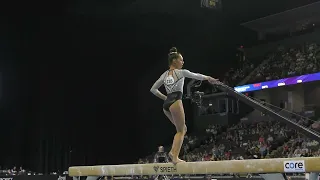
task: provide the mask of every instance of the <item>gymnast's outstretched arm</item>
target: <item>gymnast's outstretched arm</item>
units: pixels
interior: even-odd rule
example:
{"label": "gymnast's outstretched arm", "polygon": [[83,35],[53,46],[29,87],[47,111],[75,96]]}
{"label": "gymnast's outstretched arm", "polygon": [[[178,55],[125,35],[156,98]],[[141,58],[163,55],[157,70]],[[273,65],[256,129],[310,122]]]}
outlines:
{"label": "gymnast's outstretched arm", "polygon": [[197,73],[190,72],[189,70],[184,69],[182,70],[181,71],[182,75],[185,77],[189,78],[203,81],[204,80],[213,81],[218,79],[216,79],[212,78],[212,77]]}
{"label": "gymnast's outstretched arm", "polygon": [[154,95],[163,100],[166,100],[167,96],[166,96],[158,90],[163,84],[163,77],[161,76],[153,85],[150,90]]}

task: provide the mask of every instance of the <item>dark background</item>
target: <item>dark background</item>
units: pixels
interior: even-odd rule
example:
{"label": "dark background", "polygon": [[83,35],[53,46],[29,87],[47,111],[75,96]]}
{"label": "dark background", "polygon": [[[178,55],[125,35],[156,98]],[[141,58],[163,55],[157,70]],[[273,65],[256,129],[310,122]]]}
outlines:
{"label": "dark background", "polygon": [[66,165],[82,165],[131,163],[156,150],[159,145],[171,143],[174,129],[162,113],[162,102],[149,92],[150,87],[167,67],[167,53],[172,46],[176,46],[183,54],[187,69],[221,78],[229,68],[237,66],[236,49],[239,45],[249,46],[255,43],[256,34],[241,27],[240,23],[310,3],[315,1],[307,0],[258,1],[254,0],[223,0],[221,10],[201,8],[200,1],[182,0],[157,0],[119,1],[76,0],[71,1],[19,1],[1,2],[0,55],[1,71],[2,75],[1,124],[0,140],[1,144],[0,165],[10,167],[15,165],[36,171],[66,170]]}

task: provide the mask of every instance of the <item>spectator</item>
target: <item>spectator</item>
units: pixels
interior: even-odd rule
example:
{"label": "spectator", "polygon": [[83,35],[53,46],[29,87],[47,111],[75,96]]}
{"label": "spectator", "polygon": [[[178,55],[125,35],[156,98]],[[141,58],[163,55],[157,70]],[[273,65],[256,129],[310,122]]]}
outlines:
{"label": "spectator", "polygon": [[273,136],[272,138],[271,134],[269,134],[267,140],[267,142],[271,144],[273,141]]}

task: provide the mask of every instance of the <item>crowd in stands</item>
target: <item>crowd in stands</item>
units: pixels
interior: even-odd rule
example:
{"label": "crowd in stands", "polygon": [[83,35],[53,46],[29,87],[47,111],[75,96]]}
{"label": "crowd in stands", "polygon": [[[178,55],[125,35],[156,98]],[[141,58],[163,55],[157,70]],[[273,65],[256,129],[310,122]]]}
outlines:
{"label": "crowd in stands", "polygon": [[265,81],[284,78],[292,76],[296,76],[305,74],[314,73],[318,72],[320,68],[320,62],[317,55],[320,50],[320,46],[315,43],[308,43],[295,47],[288,47],[287,49],[284,47],[279,47],[277,52],[272,53],[268,55],[268,62],[263,66],[258,67],[257,72],[257,76],[254,76],[248,81],[253,82]]}
{"label": "crowd in stands", "polygon": [[17,168],[15,165],[12,169],[4,169],[0,168],[1,169],[3,170],[0,170],[0,174],[3,175],[21,175],[26,174],[26,170],[21,167],[18,169]]}
{"label": "crowd in stands", "polygon": [[225,74],[225,78],[223,82],[231,86],[234,86],[243,79],[251,73],[261,62],[262,61],[257,61],[253,62],[245,58],[245,55],[243,55],[243,59],[242,57],[239,63],[240,64],[239,67],[241,68],[232,68]]}
{"label": "crowd in stands", "polygon": [[267,57],[262,61],[256,60],[255,62],[251,62],[247,58],[242,58],[241,66],[237,69],[231,69],[226,75],[225,82],[235,86],[243,79],[247,76],[254,71],[254,75],[250,76],[250,78],[246,84],[251,83],[260,82],[278,79],[305,74],[318,72],[320,69],[320,46],[315,43],[305,43],[305,44],[289,47],[279,46],[276,52],[272,52],[264,56]]}
{"label": "crowd in stands", "polygon": [[[212,125],[206,129],[206,135],[198,139],[194,137],[192,141],[186,136],[183,154],[183,158],[188,161],[211,161],[228,160],[251,159],[269,158],[292,157],[299,157],[320,156],[319,142],[314,140],[309,139],[292,128],[288,128],[286,124],[281,123],[277,121],[268,121],[262,122],[256,121],[258,122],[241,122],[238,124],[224,127],[219,125]],[[151,162],[152,155],[147,159],[140,159],[138,163],[146,163]]]}

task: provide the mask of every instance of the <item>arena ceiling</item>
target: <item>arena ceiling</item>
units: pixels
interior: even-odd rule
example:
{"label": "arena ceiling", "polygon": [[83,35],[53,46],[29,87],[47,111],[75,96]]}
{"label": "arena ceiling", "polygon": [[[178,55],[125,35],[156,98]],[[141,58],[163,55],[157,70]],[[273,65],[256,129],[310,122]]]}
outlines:
{"label": "arena ceiling", "polygon": [[141,15],[146,15],[157,14],[177,16],[206,18],[210,19],[213,15],[219,14],[220,18],[226,17],[230,20],[242,23],[250,21],[295,8],[319,1],[320,0],[271,0],[267,1],[247,0],[222,0],[222,10],[218,11],[212,9],[206,10],[200,6],[202,0],[126,0],[108,1],[96,0],[94,1],[82,0],[70,5],[70,10],[78,13],[95,15],[95,17],[100,16],[111,15],[115,17],[126,14],[130,16]]}
{"label": "arena ceiling", "polygon": [[320,2],[316,2],[303,6],[299,7],[289,10],[261,18],[244,23],[242,25],[256,31],[269,32],[280,30],[286,28],[294,28],[297,26],[299,26],[311,23],[319,22],[320,18]]}

